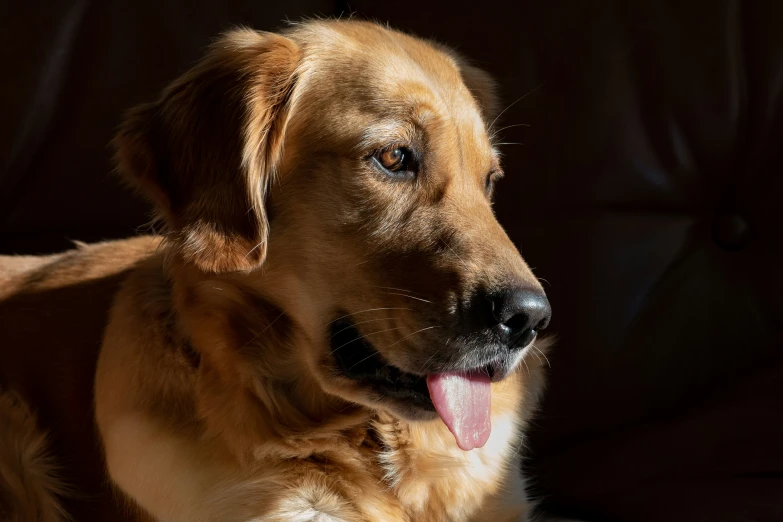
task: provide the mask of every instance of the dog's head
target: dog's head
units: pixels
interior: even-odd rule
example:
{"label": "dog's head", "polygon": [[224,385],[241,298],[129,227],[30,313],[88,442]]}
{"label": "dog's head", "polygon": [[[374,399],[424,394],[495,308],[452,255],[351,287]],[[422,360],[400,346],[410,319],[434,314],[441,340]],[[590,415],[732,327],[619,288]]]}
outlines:
{"label": "dog's head", "polygon": [[493,215],[492,192],[502,170],[488,130],[497,110],[490,78],[447,49],[370,23],[333,21],[302,24],[283,35],[242,30],[230,33],[216,43],[205,59],[172,85],[158,102],[134,110],[117,138],[121,168],[126,176],[154,200],[170,231],[169,242],[176,258],[208,278],[220,274],[253,289],[284,313],[301,336],[294,355],[327,393],[410,419],[431,419],[437,410],[465,448],[481,445],[490,384],[513,373],[540,331],[548,326],[550,311],[544,292]]}

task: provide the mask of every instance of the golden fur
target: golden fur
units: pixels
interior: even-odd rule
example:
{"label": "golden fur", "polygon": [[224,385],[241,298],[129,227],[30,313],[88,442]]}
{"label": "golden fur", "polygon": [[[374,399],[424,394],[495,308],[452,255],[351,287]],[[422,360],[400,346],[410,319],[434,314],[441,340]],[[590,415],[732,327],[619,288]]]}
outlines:
{"label": "golden fur", "polygon": [[[152,200],[167,229],[166,239],[140,238],[79,248],[61,258],[11,258],[0,261],[0,278],[8,297],[32,291],[34,285],[58,287],[128,269],[110,311],[95,376],[95,416],[108,474],[121,495],[129,499],[131,518],[167,521],[428,521],[524,521],[530,513],[520,469],[521,431],[542,389],[541,361],[528,349],[516,373],[492,386],[492,435],[485,447],[464,453],[440,419],[412,422],[352,381],[335,373],[328,342],[330,324],[341,310],[361,319],[356,324],[388,361],[401,368],[425,367],[434,347],[447,341],[437,325],[472,288],[496,288],[509,279],[541,288],[492,214],[487,174],[499,172],[498,158],[487,132],[497,108],[489,77],[446,48],[369,23],[321,21],[298,25],[281,35],[236,29],[217,41],[202,61],[173,83],[157,101],[132,110],[115,140],[119,169],[126,180]],[[423,176],[407,185],[382,179],[366,160],[375,150],[411,142],[424,151]]]}

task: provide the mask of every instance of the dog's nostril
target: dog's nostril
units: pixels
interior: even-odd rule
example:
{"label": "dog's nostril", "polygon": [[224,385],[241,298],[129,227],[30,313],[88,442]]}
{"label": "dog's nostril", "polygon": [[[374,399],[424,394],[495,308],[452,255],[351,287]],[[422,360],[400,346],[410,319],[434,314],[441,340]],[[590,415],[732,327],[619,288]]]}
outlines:
{"label": "dog's nostril", "polygon": [[510,288],[502,292],[494,295],[490,299],[492,306],[492,315],[495,322],[493,326],[503,340],[510,348],[525,347],[533,341],[537,333],[548,326],[551,314],[549,303],[543,292],[525,288]]}
{"label": "dog's nostril", "polygon": [[513,331],[520,331],[528,328],[528,318],[522,314],[518,314],[513,316],[508,320],[501,324],[506,327]]}
{"label": "dog's nostril", "polygon": [[534,328],[537,332],[544,330],[548,327],[550,318],[550,316],[547,316],[547,317],[541,320]]}
{"label": "dog's nostril", "polygon": [[512,347],[516,347],[523,348],[527,346],[536,338],[537,332],[535,329],[524,329],[518,334],[516,338],[512,340],[509,344]]}

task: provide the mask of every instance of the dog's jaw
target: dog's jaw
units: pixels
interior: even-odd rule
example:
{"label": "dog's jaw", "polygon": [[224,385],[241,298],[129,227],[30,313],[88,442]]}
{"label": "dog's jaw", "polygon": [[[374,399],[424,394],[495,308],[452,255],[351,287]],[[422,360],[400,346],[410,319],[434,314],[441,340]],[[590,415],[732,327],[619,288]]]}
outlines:
{"label": "dog's jaw", "polygon": [[491,429],[491,395],[490,386],[493,379],[499,382],[513,372],[527,352],[527,347],[514,356],[502,357],[500,361],[471,370],[444,371],[424,374],[408,373],[385,359],[361,333],[359,329],[345,315],[331,322],[329,333],[329,348],[338,372],[344,377],[353,381],[369,394],[375,406],[408,421],[430,421],[439,417],[452,433],[459,448],[468,451],[484,446],[490,437]]}

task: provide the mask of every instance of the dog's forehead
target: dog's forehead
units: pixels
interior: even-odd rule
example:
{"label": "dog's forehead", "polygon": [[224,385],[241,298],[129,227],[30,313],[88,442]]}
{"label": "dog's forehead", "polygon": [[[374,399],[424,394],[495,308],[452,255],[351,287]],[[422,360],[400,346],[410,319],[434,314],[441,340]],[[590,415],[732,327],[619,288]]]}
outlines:
{"label": "dog's forehead", "polygon": [[427,91],[442,97],[470,99],[470,94],[464,86],[458,67],[452,58],[426,41],[370,23],[354,22],[326,25],[327,29],[309,42],[310,50],[318,67],[328,70],[334,81],[341,85],[350,85],[360,88],[372,87],[366,94],[374,94],[377,99],[402,99],[401,88],[418,85],[427,88],[418,90],[420,95]]}
{"label": "dog's forehead", "polygon": [[329,111],[323,104],[329,104],[335,113],[342,115],[341,122],[349,119],[351,114],[362,112],[373,120],[371,127],[383,128],[390,122],[404,122],[432,129],[450,127],[458,131],[468,147],[494,159],[494,154],[478,104],[464,83],[457,62],[437,46],[421,39],[368,22],[336,22],[332,21],[309,26],[295,36],[305,51],[305,69],[310,79],[307,97],[321,109]]}
{"label": "dog's forehead", "polygon": [[464,82],[457,62],[436,44],[368,22],[340,22],[330,21],[304,27],[293,37],[302,48],[304,57],[296,117],[308,129],[315,127],[329,130],[319,136],[322,145],[338,142],[344,145],[353,144],[365,150],[395,142],[404,142],[415,127],[437,141],[443,152],[452,156],[461,150],[475,167],[468,170],[485,172],[497,162],[479,106]]}

